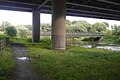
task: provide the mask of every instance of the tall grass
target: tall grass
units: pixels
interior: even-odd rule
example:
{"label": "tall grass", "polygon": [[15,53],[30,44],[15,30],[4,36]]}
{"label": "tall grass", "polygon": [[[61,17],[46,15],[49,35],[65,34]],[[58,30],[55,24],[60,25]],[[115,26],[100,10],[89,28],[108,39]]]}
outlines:
{"label": "tall grass", "polygon": [[93,49],[88,49],[77,47],[67,47],[67,50],[65,51],[57,51],[46,49],[45,49],[38,47],[33,46],[28,48],[30,51],[29,55],[32,59],[32,63],[35,68],[47,78],[47,80],[119,80],[120,78],[120,52],[114,52],[105,50],[101,50],[92,48]]}
{"label": "tall grass", "polygon": [[10,77],[7,75],[9,75],[11,70],[15,67],[15,60],[14,62],[12,55],[13,57],[12,52],[10,48],[10,46],[7,46],[4,50],[0,51],[0,80],[6,80]]}

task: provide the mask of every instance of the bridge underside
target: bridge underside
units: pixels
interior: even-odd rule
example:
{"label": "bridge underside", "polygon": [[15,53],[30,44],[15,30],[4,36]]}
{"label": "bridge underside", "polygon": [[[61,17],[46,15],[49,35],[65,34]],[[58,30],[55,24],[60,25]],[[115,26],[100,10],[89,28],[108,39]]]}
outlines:
{"label": "bridge underside", "polygon": [[96,18],[108,19],[115,20],[120,20],[120,2],[117,0],[0,0],[0,9],[7,10],[24,11],[28,12],[32,12],[33,14],[33,25],[32,34],[33,42],[39,42],[40,36],[40,13],[47,13],[52,14],[52,49],[64,50],[65,48],[65,17],[66,15],[73,16],[87,17]]}
{"label": "bridge underside", "polygon": [[[116,20],[120,20],[120,1],[118,0],[66,0],[66,14],[72,16],[88,17],[96,18],[109,19]],[[52,13],[51,8],[52,10],[52,0],[0,0],[0,9],[11,10],[19,11],[23,11],[32,12],[33,8],[38,8],[41,12],[42,13]]]}

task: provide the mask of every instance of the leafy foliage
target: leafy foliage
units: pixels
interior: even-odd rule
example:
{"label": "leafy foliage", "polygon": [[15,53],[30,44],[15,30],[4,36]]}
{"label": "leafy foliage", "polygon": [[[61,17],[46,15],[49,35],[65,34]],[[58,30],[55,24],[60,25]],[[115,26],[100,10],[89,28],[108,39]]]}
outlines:
{"label": "leafy foliage", "polygon": [[6,35],[11,37],[15,37],[17,35],[17,31],[15,27],[14,26],[10,26],[6,28],[5,31]]}
{"label": "leafy foliage", "polygon": [[24,25],[25,27],[31,31],[32,29],[32,25]]}
{"label": "leafy foliage", "polygon": [[95,22],[97,23],[93,24],[93,32],[105,32],[107,30],[108,24],[104,22],[103,23]]}
{"label": "leafy foliage", "polygon": [[67,32],[105,32],[109,26],[109,24],[105,22],[101,23],[98,22],[92,25],[93,24],[90,24],[87,22],[83,20],[76,21],[70,22],[68,19],[66,22],[67,27],[66,25],[66,28]]}
{"label": "leafy foliage", "polygon": [[12,24],[7,21],[3,22],[2,23],[0,26],[0,30],[2,31],[6,30],[4,29],[8,27],[10,26],[12,26],[10,25]]}
{"label": "leafy foliage", "polygon": [[117,44],[115,43],[120,44],[120,26],[114,25],[112,26],[110,27],[112,27],[112,31],[107,30],[105,34],[107,34],[103,37],[102,41],[104,41],[109,43],[113,43]]}
{"label": "leafy foliage", "polygon": [[23,29],[18,29],[19,31],[18,35],[22,38],[27,38],[30,34],[29,35],[29,30]]}
{"label": "leafy foliage", "polygon": [[92,25],[88,23],[85,21],[79,20],[81,21],[76,21],[70,22],[68,19],[66,23],[67,27],[66,28],[67,32],[90,32],[92,28]]}
{"label": "leafy foliage", "polygon": [[41,25],[41,32],[50,32],[51,31],[51,27],[50,24],[44,23],[42,24]]}
{"label": "leafy foliage", "polygon": [[[76,21],[72,21],[66,20],[66,32],[71,32],[69,33],[74,32],[72,33],[81,32],[97,32],[104,33],[105,35],[103,39],[100,40],[107,41],[107,39],[109,43],[109,41],[113,42],[120,43],[120,42],[119,38],[120,40],[119,34],[120,36],[120,26],[114,25],[110,26],[112,27],[112,30],[107,29],[109,28],[109,24],[106,22],[100,22],[102,23],[98,22],[94,23],[95,24],[90,24],[86,21],[82,20]],[[10,29],[7,27],[11,27],[12,23],[11,25],[10,23],[6,21],[7,22],[3,22],[0,26],[1,34],[4,34],[4,31],[8,36],[15,37],[17,34],[17,37],[21,38],[25,38],[28,37],[28,38],[32,36],[32,25],[23,25],[13,26],[16,28],[12,28]],[[40,27],[41,33],[44,32],[51,32],[51,26],[50,24],[42,23]],[[8,29],[6,32],[6,28],[7,30],[8,28],[10,33],[8,33]],[[17,33],[16,31],[17,28]]]}

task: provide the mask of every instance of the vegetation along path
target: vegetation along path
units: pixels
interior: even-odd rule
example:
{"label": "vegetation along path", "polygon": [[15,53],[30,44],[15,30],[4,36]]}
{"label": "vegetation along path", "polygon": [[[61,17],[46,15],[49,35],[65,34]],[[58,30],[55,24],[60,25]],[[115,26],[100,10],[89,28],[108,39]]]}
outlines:
{"label": "vegetation along path", "polygon": [[14,71],[13,70],[13,74],[11,74],[11,80],[45,80],[45,79],[34,71],[31,66],[30,62],[30,58],[27,57],[27,53],[28,51],[24,45],[19,43],[14,43],[16,44],[12,44],[12,48],[14,56],[15,62],[16,60],[16,67]]}

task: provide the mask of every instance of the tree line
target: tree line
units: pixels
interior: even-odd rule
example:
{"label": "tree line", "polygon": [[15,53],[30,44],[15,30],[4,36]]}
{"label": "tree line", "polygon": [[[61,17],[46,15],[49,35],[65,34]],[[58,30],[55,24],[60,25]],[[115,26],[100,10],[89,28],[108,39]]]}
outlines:
{"label": "tree line", "polygon": [[[120,26],[116,25],[112,25],[111,28],[112,26],[112,30],[107,29],[111,26],[106,22],[97,22],[93,24],[91,24],[84,20],[74,21],[72,21],[66,20],[66,32],[74,32],[72,33],[77,32],[99,32],[103,33],[108,34],[111,36],[116,36],[114,37],[120,38],[119,36],[120,34]],[[4,34],[12,37],[16,37],[15,36],[23,38],[30,37],[31,37],[32,29],[32,25],[19,25],[15,26],[10,23],[7,21],[3,22],[0,24],[0,34]],[[51,32],[51,25],[47,23],[42,23],[40,27],[41,34],[43,32]]]}
{"label": "tree line", "polygon": [[66,22],[66,28],[67,32],[104,32],[108,29],[106,28],[109,28],[109,24],[106,22],[101,22],[103,23],[97,22],[93,24],[91,24],[86,21],[82,20],[76,21],[72,21],[72,22],[68,20]]}

